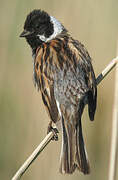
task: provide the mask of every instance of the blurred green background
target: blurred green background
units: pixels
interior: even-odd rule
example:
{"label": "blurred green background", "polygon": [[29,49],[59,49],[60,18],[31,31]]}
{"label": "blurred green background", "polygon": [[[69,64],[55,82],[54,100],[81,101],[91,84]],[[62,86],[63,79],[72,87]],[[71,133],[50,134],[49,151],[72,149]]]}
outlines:
{"label": "blurred green background", "polygon": [[[116,46],[118,38],[118,0],[64,0],[18,0],[6,1],[1,0],[0,3],[0,180],[9,180],[46,135],[47,127],[49,119],[42,103],[40,95],[33,86],[32,77],[32,73],[33,69],[32,64],[32,60],[30,47],[26,43],[24,39],[20,39],[19,36],[23,29],[23,25],[27,14],[35,8],[40,8],[59,19],[69,31],[73,37],[81,41],[87,48],[93,60],[93,64],[96,75],[98,75],[116,54]],[[108,176],[109,157],[110,149],[112,115],[114,87],[114,72],[113,70],[98,87],[98,104],[94,123],[89,121],[87,112],[85,108],[83,119],[83,127],[84,137],[91,165],[91,175],[85,176],[77,171],[72,175],[63,175],[59,174],[59,159],[61,144],[61,134],[58,142],[51,142],[48,146],[32,165],[22,178],[24,180],[36,180],[40,179],[47,180],[68,180],[75,179],[84,180],[98,180],[102,179],[107,180]]]}

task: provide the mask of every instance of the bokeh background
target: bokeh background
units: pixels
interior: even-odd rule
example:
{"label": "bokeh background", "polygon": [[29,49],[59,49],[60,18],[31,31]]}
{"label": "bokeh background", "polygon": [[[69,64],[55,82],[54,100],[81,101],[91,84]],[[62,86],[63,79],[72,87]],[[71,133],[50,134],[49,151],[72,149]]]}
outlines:
{"label": "bokeh background", "polygon": [[[0,180],[9,180],[14,174],[26,159],[38,145],[46,135],[47,127],[49,120],[42,103],[40,94],[34,87],[32,80],[32,73],[33,69],[32,64],[32,60],[30,47],[26,43],[24,39],[20,39],[19,36],[23,29],[24,20],[29,12],[34,9],[40,8],[59,19],[69,31],[73,37],[81,41],[87,48],[93,60],[93,64],[96,75],[96,77],[116,55],[116,46],[118,38],[118,0],[112,0],[54,0],[14,0],[10,1],[1,0],[0,3]],[[108,176],[109,156],[110,148],[112,117],[114,90],[114,69],[98,87],[98,103],[97,110],[94,122],[90,122],[88,118],[87,110],[85,109],[83,117],[83,128],[84,136],[89,157],[91,164],[91,174],[86,176],[85,176],[77,171],[72,175],[63,175],[59,174],[59,157],[61,145],[61,134],[58,142],[51,142],[32,165],[22,178],[24,180],[36,180],[40,179],[47,180],[69,180],[73,179],[86,180],[98,180],[102,179],[107,180]]]}

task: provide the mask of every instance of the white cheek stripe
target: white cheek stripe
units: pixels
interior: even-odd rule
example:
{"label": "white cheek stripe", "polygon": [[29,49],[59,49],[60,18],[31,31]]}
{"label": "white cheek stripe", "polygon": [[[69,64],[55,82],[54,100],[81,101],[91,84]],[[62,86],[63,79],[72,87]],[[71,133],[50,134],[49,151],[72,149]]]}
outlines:
{"label": "white cheek stripe", "polygon": [[43,35],[37,35],[42,41],[47,42],[53,39],[59,34],[62,32],[63,28],[62,24],[52,16],[50,16],[50,19],[53,24],[54,30],[53,34],[48,38],[47,38]]}
{"label": "white cheek stripe", "polygon": [[36,35],[40,38],[39,39],[45,42],[47,42],[47,38],[43,35]]}
{"label": "white cheek stripe", "polygon": [[59,102],[56,100],[57,107],[59,112],[60,117],[61,115],[61,111],[59,106]]}

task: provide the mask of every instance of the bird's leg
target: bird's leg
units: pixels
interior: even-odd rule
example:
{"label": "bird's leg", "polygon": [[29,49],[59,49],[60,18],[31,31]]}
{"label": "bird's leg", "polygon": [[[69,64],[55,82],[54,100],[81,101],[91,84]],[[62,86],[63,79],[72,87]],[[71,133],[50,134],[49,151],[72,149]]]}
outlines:
{"label": "bird's leg", "polygon": [[58,141],[58,135],[57,135],[59,132],[56,127],[52,127],[52,121],[50,121],[48,126],[47,133],[47,134],[52,131],[54,135],[52,139],[53,140]]}

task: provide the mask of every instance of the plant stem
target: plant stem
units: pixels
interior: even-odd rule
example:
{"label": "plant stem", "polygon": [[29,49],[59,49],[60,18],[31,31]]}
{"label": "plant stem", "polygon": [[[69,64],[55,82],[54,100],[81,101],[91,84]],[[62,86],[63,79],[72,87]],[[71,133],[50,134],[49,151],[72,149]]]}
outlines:
{"label": "plant stem", "polygon": [[113,113],[112,128],[111,143],[111,150],[110,155],[109,170],[108,179],[111,180],[116,180],[117,165],[118,149],[118,63],[116,67],[115,78],[115,85],[114,100]]}

